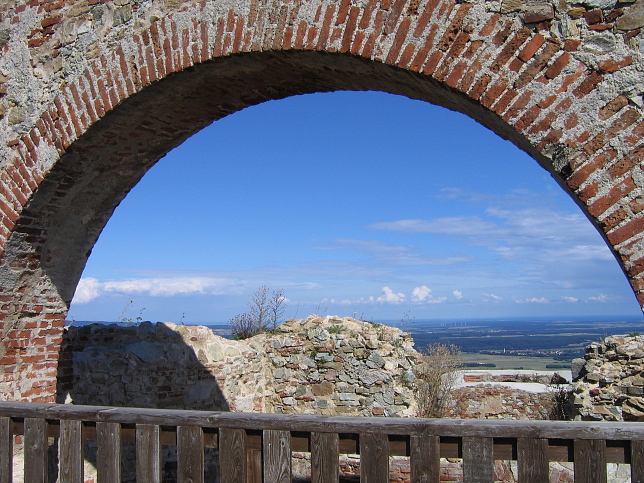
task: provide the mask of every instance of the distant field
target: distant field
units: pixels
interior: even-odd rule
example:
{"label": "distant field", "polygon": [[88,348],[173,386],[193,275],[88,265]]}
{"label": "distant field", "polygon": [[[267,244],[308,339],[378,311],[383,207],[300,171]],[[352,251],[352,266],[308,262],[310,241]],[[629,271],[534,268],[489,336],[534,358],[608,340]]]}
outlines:
{"label": "distant field", "polygon": [[[483,369],[515,369],[521,367],[526,370],[550,371],[554,372],[566,369],[552,369],[546,368],[546,365],[553,364],[557,364],[561,365],[562,361],[557,361],[551,358],[541,357],[509,356],[491,355],[472,353],[462,353],[459,357],[463,362],[484,363],[491,363],[496,365],[496,368],[480,368]],[[568,364],[567,369],[570,368]]]}

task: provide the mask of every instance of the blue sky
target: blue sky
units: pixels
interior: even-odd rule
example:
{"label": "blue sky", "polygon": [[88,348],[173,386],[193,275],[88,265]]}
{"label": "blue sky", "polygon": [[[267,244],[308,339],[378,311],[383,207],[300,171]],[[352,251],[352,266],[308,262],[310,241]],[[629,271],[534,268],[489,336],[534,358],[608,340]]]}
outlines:
{"label": "blue sky", "polygon": [[366,317],[371,319],[605,315],[642,315],[623,273],[596,230],[547,172],[527,155],[464,115],[403,97],[374,92],[339,92],[292,97],[251,107],[215,122],[160,160],[121,203],[94,248],[72,302],[70,319],[107,321],[141,316],[145,320],[195,323],[222,322],[245,310],[249,295],[261,285],[284,290],[288,301],[286,317],[303,317],[311,313]]}

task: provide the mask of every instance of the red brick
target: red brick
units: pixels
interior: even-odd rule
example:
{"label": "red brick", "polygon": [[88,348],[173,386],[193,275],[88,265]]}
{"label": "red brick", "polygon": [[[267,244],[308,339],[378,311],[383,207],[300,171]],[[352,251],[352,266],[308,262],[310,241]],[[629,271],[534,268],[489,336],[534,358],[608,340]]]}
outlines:
{"label": "red brick", "polygon": [[504,120],[508,121],[512,118],[516,117],[520,110],[524,109],[527,105],[532,97],[533,91],[528,90],[521,93],[521,94],[504,116]]}
{"label": "red brick", "polygon": [[609,242],[613,245],[617,245],[638,234],[642,233],[644,230],[644,215],[629,222],[625,225],[615,230],[607,235]]}
{"label": "red brick", "polygon": [[369,1],[363,10],[363,14],[359,26],[362,29],[367,29],[371,24],[371,19],[376,6],[376,0],[369,0]]}
{"label": "red brick", "polygon": [[578,98],[582,98],[591,92],[601,81],[603,77],[600,73],[593,71],[582,82],[578,87],[573,90],[573,95]]}
{"label": "red brick", "polygon": [[567,65],[570,59],[570,55],[568,52],[564,51],[546,71],[544,74],[548,79],[553,79],[558,76],[561,72]]}
{"label": "red brick", "polygon": [[406,39],[407,34],[411,23],[411,17],[405,17],[401,23],[397,31],[392,45],[386,58],[385,63],[392,65],[395,64],[403,44]]}
{"label": "red brick", "polygon": [[627,172],[636,166],[641,164],[644,157],[644,145],[641,145],[636,148],[630,151],[628,155],[621,160],[612,165],[608,170],[608,173],[614,178],[618,178],[622,176]]}
{"label": "red brick", "polygon": [[399,61],[398,66],[405,69],[409,68],[409,65],[415,52],[416,46],[412,43],[408,43],[403,52]]}
{"label": "red brick", "polygon": [[524,130],[532,124],[536,119],[539,116],[540,110],[537,106],[533,106],[527,110],[524,114],[515,124],[515,128],[520,131]]}
{"label": "red brick", "polygon": [[554,95],[550,95],[538,102],[537,104],[541,109],[545,109],[551,106],[557,98],[558,97]]}
{"label": "red brick", "polygon": [[559,45],[549,42],[538,57],[534,59],[530,63],[515,82],[515,88],[520,89],[524,87],[534,79],[538,73],[542,71],[550,60],[560,49]]}
{"label": "red brick", "polygon": [[492,109],[496,114],[501,115],[506,110],[510,103],[518,94],[517,90],[512,89],[508,89],[492,108]]}
{"label": "red brick", "polygon": [[626,270],[629,277],[633,277],[638,275],[644,272],[644,258],[641,258],[626,264],[627,270]]}
{"label": "red brick", "polygon": [[518,49],[531,35],[531,30],[525,27],[518,31],[512,39],[504,47],[499,54],[490,68],[491,71],[497,73],[500,69],[503,66],[512,58]]}
{"label": "red brick", "polygon": [[619,95],[614,99],[604,106],[599,112],[599,118],[603,120],[607,120],[608,119],[618,112],[624,107],[628,105],[628,98],[623,95]]}
{"label": "red brick", "polygon": [[347,23],[345,27],[340,50],[341,53],[345,53],[350,50],[355,30],[357,26],[357,20],[360,10],[358,7],[352,7],[349,11],[348,19]]}
{"label": "red brick", "polygon": [[485,91],[492,78],[489,74],[485,74],[481,76],[474,86],[469,92],[469,96],[473,99],[478,100]]}
{"label": "red brick", "polygon": [[595,181],[578,192],[577,195],[580,200],[585,203],[590,199],[596,196],[598,192],[599,185]]}
{"label": "red brick", "polygon": [[528,43],[520,53],[519,52],[518,58],[525,62],[529,61],[539,49],[546,41],[542,35],[537,33]]}
{"label": "red brick", "polygon": [[564,50],[571,52],[577,51],[581,43],[581,41],[576,39],[567,39],[564,44]]}
{"label": "red brick", "polygon": [[600,221],[600,225],[605,232],[610,231],[621,224],[626,220],[627,216],[626,212],[621,207],[619,209],[610,214]]}
{"label": "red brick", "polygon": [[573,172],[571,176],[566,180],[567,185],[573,190],[575,191],[598,169],[598,165],[591,161]]}
{"label": "red brick", "polygon": [[634,183],[632,177],[629,177],[610,190],[608,194],[600,198],[587,207],[589,212],[593,217],[598,217],[612,206],[620,201],[624,197],[636,188]]}

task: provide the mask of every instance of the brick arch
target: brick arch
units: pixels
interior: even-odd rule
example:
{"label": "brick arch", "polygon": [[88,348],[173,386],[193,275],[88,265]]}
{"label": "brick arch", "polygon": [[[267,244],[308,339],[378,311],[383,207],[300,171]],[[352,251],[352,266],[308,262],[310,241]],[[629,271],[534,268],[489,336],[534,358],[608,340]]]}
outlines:
{"label": "brick arch", "polygon": [[[0,283],[2,339],[0,346],[0,388],[6,397],[50,402],[54,398],[59,344],[67,308],[91,248],[115,207],[148,169],[169,150],[212,121],[250,105],[295,94],[343,89],[381,90],[431,102],[467,114],[532,155],[581,206],[606,239],[631,282],[640,303],[644,305],[642,163],[642,62],[638,47],[637,4],[629,9],[565,9],[545,1],[520,8],[501,1],[501,12],[490,11],[491,3],[480,0],[464,3],[447,0],[292,1],[245,0],[224,2],[167,0],[66,2],[50,0],[26,5],[11,1],[0,2],[0,110],[4,129],[0,173]],[[68,361],[60,361],[63,374]]]}

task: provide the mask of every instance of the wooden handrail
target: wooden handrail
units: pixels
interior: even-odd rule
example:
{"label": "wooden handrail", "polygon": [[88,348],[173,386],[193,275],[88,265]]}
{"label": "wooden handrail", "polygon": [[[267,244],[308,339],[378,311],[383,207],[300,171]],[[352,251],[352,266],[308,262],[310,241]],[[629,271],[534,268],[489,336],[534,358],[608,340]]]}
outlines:
{"label": "wooden handrail", "polygon": [[313,415],[285,415],[274,414],[135,408],[8,402],[0,402],[0,417],[79,420],[97,422],[118,422],[124,424],[153,424],[171,426],[195,426],[215,428],[261,429],[283,431],[346,433],[369,433],[397,435],[427,434],[431,435],[461,437],[570,439],[611,440],[644,440],[644,422],[568,421],[444,419],[363,417]]}
{"label": "wooden handrail", "polygon": [[574,461],[576,480],[591,483],[607,483],[606,462],[631,463],[631,482],[644,482],[644,423],[492,420],[417,419],[264,414],[86,406],[8,402],[0,402],[0,483],[10,483],[13,435],[23,433],[25,444],[25,479],[32,481],[46,481],[48,437],[59,438],[61,482],[82,482],[82,440],[95,440],[98,445],[97,470],[100,481],[120,481],[121,441],[136,442],[136,472],[141,481],[160,482],[161,450],[162,445],[177,446],[178,481],[202,482],[204,477],[204,446],[219,449],[222,483],[291,482],[291,455],[293,451],[311,452],[312,483],[334,483],[338,481],[338,460],[340,453],[360,453],[361,481],[368,483],[385,483],[389,481],[389,455],[410,456],[412,482],[438,482],[440,478],[440,457],[462,457],[464,483],[492,483],[494,460],[517,460],[520,483],[547,481],[550,461]]}

